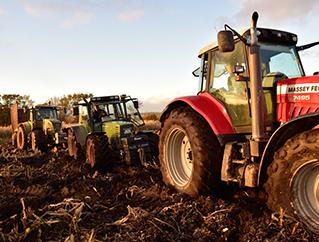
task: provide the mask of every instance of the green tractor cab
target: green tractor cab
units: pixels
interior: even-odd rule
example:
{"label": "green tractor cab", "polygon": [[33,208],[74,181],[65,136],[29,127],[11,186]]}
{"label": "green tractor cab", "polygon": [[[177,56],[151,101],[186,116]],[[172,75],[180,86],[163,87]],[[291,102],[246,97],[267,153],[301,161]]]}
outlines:
{"label": "green tractor cab", "polygon": [[146,164],[154,162],[157,158],[158,154],[158,150],[150,147],[157,147],[158,137],[156,133],[152,131],[147,131],[136,133],[134,126],[139,127],[145,124],[138,108],[138,100],[126,95],[116,96],[111,96],[93,97],[88,100],[84,99],[73,108],[73,114],[79,116],[79,124],[69,126],[68,139],[69,155],[76,159],[85,154],[87,162],[93,167],[99,169],[106,169],[116,161],[124,161],[128,164],[139,162]]}
{"label": "green tractor cab", "polygon": [[10,112],[11,116],[12,130],[12,140],[13,144],[17,146],[18,149],[26,149],[29,145],[34,150],[39,149],[37,150],[46,151],[49,146],[62,145],[66,145],[67,141],[67,137],[66,132],[62,127],[62,122],[58,118],[58,110],[56,106],[44,105],[38,105],[34,107],[29,109],[25,108],[18,108],[18,103],[15,103],[12,107]]}

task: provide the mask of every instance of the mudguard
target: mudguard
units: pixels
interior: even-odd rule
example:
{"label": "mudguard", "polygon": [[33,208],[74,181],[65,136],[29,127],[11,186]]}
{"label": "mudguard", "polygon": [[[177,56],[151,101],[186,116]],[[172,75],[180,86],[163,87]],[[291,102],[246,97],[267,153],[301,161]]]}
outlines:
{"label": "mudguard", "polygon": [[266,182],[268,177],[267,174],[267,169],[273,160],[273,156],[275,151],[282,147],[287,140],[297,134],[312,129],[319,124],[319,113],[318,112],[314,113],[311,113],[299,116],[288,121],[282,125],[273,133],[268,142],[263,153],[261,161],[259,168],[258,181],[258,186],[262,186]]}
{"label": "mudguard", "polygon": [[226,108],[216,99],[211,95],[207,91],[196,96],[190,96],[180,97],[175,99],[166,106],[160,117],[160,121],[163,122],[167,114],[171,112],[174,108],[187,105],[189,106],[203,117],[208,123],[214,132],[218,139],[221,145],[223,145],[228,142],[228,138],[234,139],[232,138],[237,135],[231,123],[230,117],[228,115]]}
{"label": "mudguard", "polygon": [[77,143],[79,143],[83,148],[86,142],[86,138],[88,134],[87,130],[84,125],[71,125],[73,126],[69,126],[68,129],[72,130],[74,132],[76,139]]}
{"label": "mudguard", "polygon": [[30,132],[31,134],[32,128],[32,126],[30,122],[26,122],[21,124],[20,123],[19,128],[21,125],[24,129],[26,133],[27,136]]}

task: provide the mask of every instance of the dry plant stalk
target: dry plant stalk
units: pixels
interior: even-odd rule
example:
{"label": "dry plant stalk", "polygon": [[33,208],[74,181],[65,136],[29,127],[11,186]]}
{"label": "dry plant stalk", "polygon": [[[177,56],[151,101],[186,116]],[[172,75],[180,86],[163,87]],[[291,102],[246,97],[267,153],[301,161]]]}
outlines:
{"label": "dry plant stalk", "polygon": [[24,227],[25,230],[27,226],[27,218],[26,211],[25,207],[24,200],[23,198],[20,199],[23,209],[22,214],[23,212],[23,217],[21,219],[22,223]]}
{"label": "dry plant stalk", "polygon": [[280,208],[280,228],[284,227],[283,226],[283,210],[284,209]]}
{"label": "dry plant stalk", "polygon": [[296,230],[299,225],[298,221],[296,224],[295,222],[295,224],[292,231],[292,236],[296,231]]}

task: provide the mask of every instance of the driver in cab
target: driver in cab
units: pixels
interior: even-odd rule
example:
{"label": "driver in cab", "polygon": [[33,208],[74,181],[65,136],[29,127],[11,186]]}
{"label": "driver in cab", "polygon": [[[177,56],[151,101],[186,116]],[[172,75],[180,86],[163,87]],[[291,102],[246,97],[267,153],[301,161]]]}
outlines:
{"label": "driver in cab", "polygon": [[93,121],[94,122],[100,122],[102,121],[101,117],[106,115],[106,112],[104,110],[100,109],[98,105],[94,105]]}

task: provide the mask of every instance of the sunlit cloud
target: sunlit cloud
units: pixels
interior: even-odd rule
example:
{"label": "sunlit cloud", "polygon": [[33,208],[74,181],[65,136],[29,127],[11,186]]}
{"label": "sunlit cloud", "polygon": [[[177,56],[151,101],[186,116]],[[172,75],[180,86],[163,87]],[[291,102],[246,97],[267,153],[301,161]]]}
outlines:
{"label": "sunlit cloud", "polygon": [[115,20],[116,20],[122,23],[126,23],[133,22],[137,21],[147,15],[146,14],[146,13],[140,10],[128,9],[121,9],[115,16]]}
{"label": "sunlit cloud", "polygon": [[52,17],[56,16],[60,14],[63,14],[71,10],[72,6],[69,5],[64,2],[54,1],[49,1],[29,0],[18,0],[22,5],[23,8],[26,13],[32,17]]}
{"label": "sunlit cloud", "polygon": [[145,11],[141,10],[144,6],[140,1],[135,2],[119,0],[113,1],[97,1],[85,0],[73,1],[51,0],[16,0],[20,2],[25,12],[30,16],[36,18],[46,18],[61,17],[63,18],[62,22],[59,26],[64,28],[68,28],[74,25],[82,25],[90,23],[95,18],[98,11],[102,10],[110,9],[114,9],[115,11],[114,17],[115,21],[126,24],[126,23],[135,22],[139,20],[147,15]]}
{"label": "sunlit cloud", "polygon": [[70,27],[74,25],[83,25],[88,23],[95,19],[95,11],[90,9],[96,5],[90,5],[88,0],[80,1],[65,1],[57,0],[59,1],[46,0],[42,1],[38,0],[17,0],[21,3],[24,10],[29,16],[36,18],[46,18],[61,17],[64,19],[61,23],[60,26],[64,28]]}
{"label": "sunlit cloud", "polygon": [[305,1],[297,0],[270,0],[266,1],[262,0],[257,0],[253,1],[247,0],[238,1],[232,0],[233,4],[238,7],[238,12],[237,14],[219,19],[217,25],[219,27],[223,26],[223,23],[227,23],[233,25],[234,27],[243,25],[249,27],[250,23],[250,18],[253,12],[256,11],[259,13],[259,21],[261,25],[273,26],[274,27],[279,24],[297,24],[301,25],[306,22],[311,21],[311,17],[317,16],[319,12],[319,1],[315,0],[309,0]]}
{"label": "sunlit cloud", "polygon": [[170,93],[154,95],[146,99],[142,100],[142,107],[140,108],[142,112],[162,112],[166,105],[174,99],[178,97],[184,96],[193,95],[193,93],[184,93],[178,92],[176,93]]}
{"label": "sunlit cloud", "polygon": [[82,25],[86,24],[90,22],[94,19],[95,19],[95,15],[93,12],[85,10],[77,12],[76,12],[70,17],[66,19],[62,22],[60,26],[63,28],[68,28],[73,26],[74,25]]}

